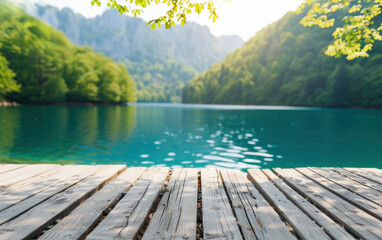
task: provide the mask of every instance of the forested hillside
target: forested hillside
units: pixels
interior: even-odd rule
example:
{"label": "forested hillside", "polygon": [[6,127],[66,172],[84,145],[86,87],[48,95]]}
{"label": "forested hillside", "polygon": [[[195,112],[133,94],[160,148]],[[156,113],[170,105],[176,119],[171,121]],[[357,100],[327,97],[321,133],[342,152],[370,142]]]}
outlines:
{"label": "forested hillside", "polygon": [[13,101],[24,102],[62,102],[66,101],[89,102],[136,102],[136,85],[123,64],[116,64],[113,60],[95,52],[90,48],[77,47],[68,40],[63,33],[57,31],[47,24],[27,14],[10,4],[0,0],[0,99],[6,98]]}
{"label": "forested hillside", "polygon": [[233,104],[284,105],[355,107],[382,107],[382,47],[381,43],[376,43],[370,58],[348,61],[344,58],[334,58],[326,56],[323,52],[332,40],[331,34],[334,29],[305,28],[298,23],[304,14],[298,15],[289,12],[282,19],[263,29],[247,42],[243,47],[228,55],[224,61],[215,65],[200,76],[195,78],[184,88],[182,99],[184,103]]}
{"label": "forested hillside", "polygon": [[243,45],[243,40],[237,36],[225,36],[218,38],[212,35],[208,28],[194,23],[187,23],[184,27],[176,26],[169,30],[163,27],[152,31],[142,19],[129,17],[112,10],[107,11],[100,16],[89,19],[75,13],[70,9],[66,8],[59,10],[53,7],[36,5],[36,8],[29,8],[30,13],[66,34],[68,38],[76,44],[83,46],[90,46],[97,52],[102,52],[115,60],[125,63],[134,80],[137,82],[138,90],[137,96],[139,101],[158,102],[180,101],[181,88],[191,79],[198,74],[206,70],[213,64],[224,59],[228,53]]}

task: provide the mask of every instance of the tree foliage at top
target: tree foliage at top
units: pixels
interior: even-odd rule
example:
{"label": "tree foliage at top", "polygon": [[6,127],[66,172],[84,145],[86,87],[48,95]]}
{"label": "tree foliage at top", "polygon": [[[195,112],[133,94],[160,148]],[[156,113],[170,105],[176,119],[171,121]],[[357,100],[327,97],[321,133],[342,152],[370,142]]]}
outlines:
{"label": "tree foliage at top", "polygon": [[[332,44],[330,44],[325,53],[330,56],[338,57],[342,55],[346,55],[348,60],[352,60],[359,57],[369,57],[368,53],[372,48],[375,41],[382,41],[381,31],[382,29],[382,24],[379,20],[381,16],[382,0],[327,0],[323,1],[311,0],[307,0],[299,7],[299,12],[305,9],[310,9],[300,22],[305,26],[318,26],[322,28],[326,28],[334,26],[335,22],[342,22],[337,24],[336,30],[332,34],[335,40]],[[346,12],[346,14],[333,14],[339,11]]]}
{"label": "tree foliage at top", "polygon": [[329,29],[311,28],[305,28],[299,24],[301,17],[293,13],[289,13],[280,20],[258,32],[256,36],[247,41],[244,46],[228,56],[223,62],[216,64],[209,70],[194,79],[184,88],[182,97],[183,103],[231,104],[284,105],[342,107],[382,107],[382,102],[382,56],[382,43],[375,43],[373,55],[369,58],[350,61],[343,57],[338,59],[330,58],[323,53],[332,40]]}
{"label": "tree foliage at top", "polygon": [[207,12],[211,20],[215,22],[218,17],[214,4],[213,0],[202,1],[182,0],[127,0],[123,1],[113,0],[91,0],[91,4],[93,5],[101,6],[105,1],[107,7],[117,9],[121,14],[126,13],[130,13],[136,17],[140,15],[143,11],[151,5],[165,6],[167,10],[163,15],[156,18],[148,22],[152,30],[155,29],[156,26],[160,28],[162,22],[168,30],[171,27],[179,23],[183,26],[187,21],[187,15],[194,13],[200,14],[203,12]]}
{"label": "tree foliage at top", "polygon": [[8,3],[0,0],[0,34],[1,38],[0,53],[0,97],[21,102],[53,102],[76,101],[86,102],[90,101],[99,102],[132,102],[136,101],[135,90],[135,83],[124,66],[116,64],[113,60],[95,52],[90,48],[84,48],[73,45],[65,36],[48,25],[30,16]]}

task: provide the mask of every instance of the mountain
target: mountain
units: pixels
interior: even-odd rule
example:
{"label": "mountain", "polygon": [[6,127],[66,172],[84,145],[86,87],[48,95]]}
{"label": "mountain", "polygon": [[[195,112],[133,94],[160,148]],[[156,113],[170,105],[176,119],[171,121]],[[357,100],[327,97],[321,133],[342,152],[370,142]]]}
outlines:
{"label": "mountain", "polygon": [[74,101],[79,102],[105,102],[112,103],[136,101],[136,85],[124,65],[115,63],[111,58],[106,57],[102,54],[95,53],[90,47],[79,47],[70,42],[63,33],[56,30],[49,25],[27,14],[13,5],[4,1],[0,1],[0,99],[4,98],[14,101],[26,103],[37,103]]}
{"label": "mountain", "polygon": [[[380,42],[375,44],[370,58],[348,61],[344,58],[334,58],[326,56],[324,52],[329,44],[333,41],[332,36],[334,29],[306,28],[299,24],[303,14],[299,15],[288,13],[281,19],[258,32],[254,37],[247,41],[243,47],[228,55],[224,61],[214,65],[207,71],[192,80],[183,90],[182,99],[184,103],[231,104],[278,105],[287,105],[341,107],[382,107],[382,46]],[[377,20],[375,24],[380,24],[381,20]]]}
{"label": "mountain", "polygon": [[96,52],[101,52],[117,61],[124,62],[127,66],[138,86],[138,101],[179,101],[181,89],[190,79],[209,68],[215,63],[224,59],[228,53],[243,45],[243,40],[237,36],[225,36],[217,38],[211,34],[208,28],[191,22],[182,27],[176,26],[171,29],[160,28],[152,31],[142,19],[129,17],[125,15],[121,15],[114,10],[105,11],[102,15],[89,19],[75,13],[67,7],[59,11],[56,7],[35,5],[37,9],[32,13],[40,19],[48,23],[55,28],[65,33],[68,38],[75,43],[82,46],[91,46]]}

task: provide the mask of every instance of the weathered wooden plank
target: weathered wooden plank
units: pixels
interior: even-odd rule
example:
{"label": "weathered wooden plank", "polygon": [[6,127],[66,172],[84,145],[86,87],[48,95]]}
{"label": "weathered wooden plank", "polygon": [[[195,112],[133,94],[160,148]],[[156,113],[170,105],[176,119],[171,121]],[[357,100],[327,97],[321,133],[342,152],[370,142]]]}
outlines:
{"label": "weathered wooden plank", "polygon": [[0,188],[5,188],[11,185],[19,182],[29,178],[37,176],[45,172],[55,169],[53,168],[57,168],[61,165],[51,164],[40,164],[36,165],[29,165],[12,171],[1,174],[0,175]]}
{"label": "weathered wooden plank", "polygon": [[340,168],[332,168],[330,169],[352,180],[360,183],[368,187],[378,191],[382,193],[382,184],[379,184],[366,178],[364,178],[358,175],[344,169]]}
{"label": "weathered wooden plank", "polygon": [[27,166],[26,164],[1,164],[0,167],[0,174],[8,172],[14,170]]}
{"label": "weathered wooden plank", "polygon": [[48,188],[60,182],[60,181],[73,175],[70,170],[76,167],[68,165],[69,166],[63,166],[56,168],[51,171],[46,172],[42,174],[12,185],[0,191],[0,211],[1,211],[11,206]]}
{"label": "weathered wooden plank", "polygon": [[363,170],[369,172],[378,176],[381,178],[382,178],[382,170],[375,168],[363,168]]}
{"label": "weathered wooden plank", "polygon": [[[353,192],[358,195],[362,196],[362,197],[371,201],[381,206],[382,202],[382,193],[367,187],[357,182],[355,182],[335,172],[334,172],[327,168],[307,168],[309,169],[320,175],[337,184]],[[382,214],[382,207],[381,209],[381,216]]]}
{"label": "weathered wooden plank", "polygon": [[202,205],[203,219],[203,229],[204,239],[222,239],[231,240],[242,239],[242,237],[229,203],[222,181],[217,170],[208,168],[201,170]]}
{"label": "weathered wooden plank", "polygon": [[302,239],[310,240],[311,239],[323,240],[324,239],[331,239],[323,230],[323,229],[314,222],[308,216],[289,200],[285,196],[274,184],[270,182],[264,173],[259,169],[248,169],[249,178],[257,187],[263,195],[272,205],[277,211],[292,227],[298,236]]}
{"label": "weathered wooden plank", "polygon": [[320,210],[308,201],[301,195],[295,191],[290,187],[281,179],[275,175],[270,169],[265,169],[261,171],[263,171],[281,192],[286,196],[297,206],[315,221],[318,225],[322,227],[327,234],[333,239],[338,240],[352,239],[356,239],[351,235],[341,226],[335,222]]}
{"label": "weathered wooden plank", "polygon": [[255,187],[247,178],[245,173],[237,170],[220,170],[221,174],[229,197],[231,201],[244,237],[246,239],[260,239],[258,240],[267,239],[296,239],[290,232],[278,215],[258,191]]}
{"label": "weathered wooden plank", "polygon": [[61,240],[82,239],[100,219],[105,211],[115,204],[124,191],[126,191],[142,174],[147,168],[129,168],[88,199],[52,228],[40,237],[39,240],[52,240],[50,239]]}
{"label": "weathered wooden plank", "polygon": [[103,186],[106,182],[114,177],[127,166],[116,165],[114,166],[108,166],[92,175],[65,191],[55,195],[44,202],[36,206],[20,216],[0,226],[0,239],[10,239],[14,240],[23,239],[30,239],[41,231],[47,226],[80,204],[83,200],[87,198],[99,188]]}
{"label": "weathered wooden plank", "polygon": [[380,220],[382,220],[382,207],[358,195],[339,185],[331,181],[312,171],[306,168],[297,168],[296,170],[298,171],[312,180],[316,182],[328,190],[332,192],[347,201]]}
{"label": "weathered wooden plank", "polygon": [[375,182],[379,184],[382,184],[382,178],[372,173],[365,170],[366,169],[354,168],[343,168],[348,171],[356,174],[370,180]]}
{"label": "weathered wooden plank", "polygon": [[197,185],[198,171],[195,169],[182,169],[174,169],[170,181],[162,198],[152,218],[148,227],[143,235],[142,240],[156,240],[179,239],[189,239],[191,240],[196,239],[197,203]]}
{"label": "weathered wooden plank", "polygon": [[35,206],[56,194],[59,193],[83,180],[90,175],[106,167],[104,166],[76,166],[76,168],[71,171],[74,176],[68,176],[68,178],[58,184],[27,199],[0,212],[0,225],[20,215]]}
{"label": "weathered wooden plank", "polygon": [[163,183],[168,175],[169,168],[149,168],[132,188],[128,192],[97,227],[88,235],[86,239],[91,240],[97,239],[98,240],[121,239],[135,239],[149,213],[163,186]]}
{"label": "weathered wooden plank", "polygon": [[344,225],[348,231],[361,238],[366,239],[379,239],[382,234],[382,222],[346,201],[304,176],[300,173],[293,169],[283,169],[277,168],[273,170],[289,185],[299,193],[305,196],[323,211],[329,215],[338,222]]}

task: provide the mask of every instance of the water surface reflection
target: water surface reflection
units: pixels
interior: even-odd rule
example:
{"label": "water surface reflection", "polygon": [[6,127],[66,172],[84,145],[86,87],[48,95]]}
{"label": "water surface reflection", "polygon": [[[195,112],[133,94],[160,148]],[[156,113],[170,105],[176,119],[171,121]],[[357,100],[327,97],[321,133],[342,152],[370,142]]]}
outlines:
{"label": "water surface reflection", "polygon": [[266,107],[235,107],[152,104],[139,104],[132,106],[28,106],[0,108],[0,159],[4,162],[48,162],[97,164],[106,163],[124,163],[130,166],[150,166],[195,167],[254,168],[313,166],[337,166],[382,167],[382,111],[374,110],[355,110]]}

